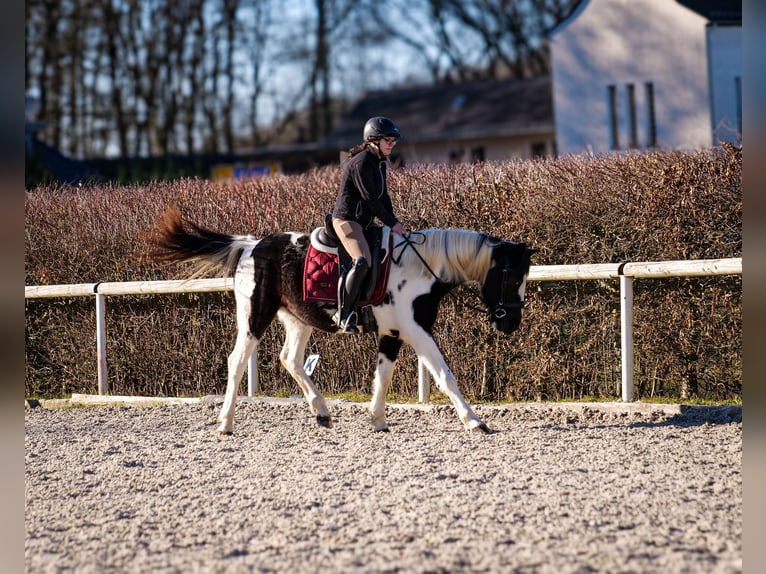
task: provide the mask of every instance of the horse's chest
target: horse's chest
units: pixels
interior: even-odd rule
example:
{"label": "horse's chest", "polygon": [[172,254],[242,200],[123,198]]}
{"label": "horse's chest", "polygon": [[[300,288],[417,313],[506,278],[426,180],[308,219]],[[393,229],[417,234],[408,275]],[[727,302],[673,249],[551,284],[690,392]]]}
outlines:
{"label": "horse's chest", "polygon": [[426,323],[433,324],[440,299],[444,293],[436,293],[435,281],[419,276],[414,276],[399,268],[392,269],[386,303],[397,310],[397,314],[403,314],[416,316]]}

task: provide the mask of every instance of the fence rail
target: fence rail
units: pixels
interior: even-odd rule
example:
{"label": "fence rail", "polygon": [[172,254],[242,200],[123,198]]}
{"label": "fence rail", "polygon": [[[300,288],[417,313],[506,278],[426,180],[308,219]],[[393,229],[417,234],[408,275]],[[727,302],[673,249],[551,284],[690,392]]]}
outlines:
{"label": "fence rail", "polygon": [[[742,258],[737,258],[699,260],[565,265],[531,266],[528,281],[561,281],[618,279],[620,284],[621,332],[621,379],[622,401],[633,402],[633,283],[635,279],[646,279],[732,275],[742,275]],[[25,299],[56,298],[95,296],[96,307],[99,394],[108,394],[105,326],[106,296],[193,293],[229,291],[233,289],[233,280],[229,278],[154,281],[104,282],[62,285],[25,286]],[[418,393],[420,402],[428,402],[430,397],[430,381],[420,361],[418,367]],[[255,352],[250,358],[248,372],[248,394],[257,392],[257,363]]]}

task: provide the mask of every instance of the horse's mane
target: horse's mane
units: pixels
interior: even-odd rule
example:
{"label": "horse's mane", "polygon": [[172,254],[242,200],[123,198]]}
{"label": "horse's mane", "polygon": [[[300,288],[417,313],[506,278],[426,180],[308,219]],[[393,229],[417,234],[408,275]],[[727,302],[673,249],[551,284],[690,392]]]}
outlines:
{"label": "horse's mane", "polygon": [[472,281],[483,282],[492,263],[492,248],[490,237],[480,232],[461,229],[427,229],[411,234],[410,238],[417,253],[411,248],[403,248],[401,257],[404,264],[422,268],[425,275],[431,275],[420,260],[418,254],[424,259],[440,280],[447,283],[460,284]]}

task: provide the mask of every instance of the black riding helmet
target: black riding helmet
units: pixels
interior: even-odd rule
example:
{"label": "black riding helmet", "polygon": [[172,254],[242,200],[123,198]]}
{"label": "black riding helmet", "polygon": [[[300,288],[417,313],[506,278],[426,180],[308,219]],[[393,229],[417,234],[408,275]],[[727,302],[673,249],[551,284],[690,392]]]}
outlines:
{"label": "black riding helmet", "polygon": [[401,137],[400,130],[394,121],[386,117],[379,116],[368,119],[364,126],[363,135],[363,141],[376,140],[385,137],[395,137],[398,141]]}

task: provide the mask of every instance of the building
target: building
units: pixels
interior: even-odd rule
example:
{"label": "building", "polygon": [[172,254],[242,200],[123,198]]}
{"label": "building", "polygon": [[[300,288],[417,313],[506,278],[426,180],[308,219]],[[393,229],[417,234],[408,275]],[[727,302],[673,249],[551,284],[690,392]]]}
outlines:
{"label": "building", "polygon": [[388,116],[398,123],[404,137],[395,151],[406,163],[440,163],[466,161],[501,160],[513,157],[528,158],[555,154],[555,134],[554,129],[550,78],[546,76],[537,78],[434,85],[373,92],[360,99],[340,121],[338,127],[320,145],[327,148],[347,149],[361,143],[364,122],[371,116]]}
{"label": "building", "polygon": [[559,154],[647,148],[697,148],[718,145],[723,141],[740,142],[742,130],[741,106],[742,46],[741,1],[647,0],[583,0],[571,15],[554,28],[549,35],[552,64],[553,107],[555,118],[556,144]]}

